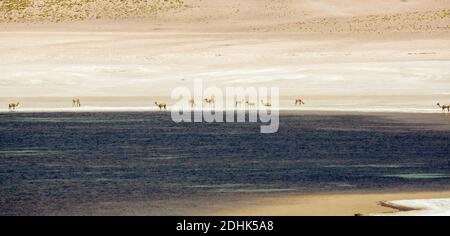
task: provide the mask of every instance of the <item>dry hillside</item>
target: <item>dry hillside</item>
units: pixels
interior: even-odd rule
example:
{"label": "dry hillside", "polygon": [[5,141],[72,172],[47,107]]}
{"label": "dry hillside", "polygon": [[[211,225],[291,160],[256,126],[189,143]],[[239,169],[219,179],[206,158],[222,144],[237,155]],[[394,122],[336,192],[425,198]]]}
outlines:
{"label": "dry hillside", "polygon": [[183,0],[0,0],[0,21],[7,22],[49,22],[72,21],[95,19],[113,19],[143,17],[150,16],[163,11],[181,6]]}
{"label": "dry hillside", "polygon": [[[57,22],[78,23],[77,27],[86,30],[151,31],[168,32],[192,31],[199,32],[285,32],[318,33],[384,33],[401,32],[405,33],[416,32],[450,32],[450,0],[345,0],[336,1],[332,0],[180,0],[0,0],[0,23],[3,22],[4,30],[12,27],[8,23],[53,23]],[[64,25],[65,30],[70,29],[70,25]],[[97,24],[92,24],[92,20],[97,20]]]}

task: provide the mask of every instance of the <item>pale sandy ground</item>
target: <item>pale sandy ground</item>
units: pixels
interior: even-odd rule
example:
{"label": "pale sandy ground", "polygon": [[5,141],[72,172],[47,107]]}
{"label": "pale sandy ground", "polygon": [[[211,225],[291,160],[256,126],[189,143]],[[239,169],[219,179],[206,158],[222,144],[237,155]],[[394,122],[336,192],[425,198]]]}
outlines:
{"label": "pale sandy ground", "polygon": [[[43,97],[150,96],[168,97],[173,88],[179,86],[191,86],[194,79],[203,79],[205,86],[278,86],[281,94],[289,98],[306,97],[313,109],[330,106],[342,106],[353,109],[376,107],[381,104],[394,109],[405,104],[411,108],[420,102],[420,109],[436,109],[435,102],[450,103],[450,0],[406,0],[362,1],[356,0],[330,1],[258,0],[187,0],[178,8],[143,18],[106,19],[71,22],[0,23],[0,94],[2,104],[27,98],[24,107],[34,108],[33,97]],[[391,210],[377,205],[378,201],[385,200],[450,197],[449,192],[429,192],[421,193],[344,194],[264,197],[255,196],[256,206],[238,206],[208,214],[273,215],[352,215],[357,212],[366,214]],[[322,97],[335,97],[319,103]],[[145,106],[146,102],[141,101],[135,106]],[[128,102],[122,106],[133,106],[133,101]],[[420,96],[424,99],[409,99]],[[353,102],[342,102],[344,98]]]}
{"label": "pale sandy ground", "polygon": [[45,96],[169,96],[174,87],[181,86],[192,86],[193,79],[203,79],[205,86],[213,85],[223,88],[230,86],[276,86],[280,88],[280,93],[285,96],[371,95],[375,96],[398,95],[423,95],[432,96],[425,102],[433,108],[437,101],[449,102],[450,72],[450,0],[414,0],[358,1],[352,0],[338,1],[278,1],[274,0],[226,1],[212,0],[206,1],[190,0],[184,2],[183,7],[163,12],[147,18],[114,20],[108,19],[77,22],[43,23],[0,23],[0,97],[12,97],[11,100],[18,100],[22,97]]}
{"label": "pale sandy ground", "polygon": [[[225,209],[206,210],[197,214],[202,215],[229,215],[252,216],[262,216],[266,215],[273,216],[352,216],[358,213],[364,215],[380,214],[389,215],[420,215],[420,212],[410,211],[406,212],[380,205],[380,202],[397,200],[418,199],[431,199],[450,198],[450,191],[431,191],[429,192],[409,192],[375,193],[332,193],[296,195],[297,194],[282,194],[270,196],[256,196],[250,197],[245,201],[241,200],[234,203],[232,207],[228,205]],[[447,215],[450,215],[448,211],[448,201],[447,204]]]}

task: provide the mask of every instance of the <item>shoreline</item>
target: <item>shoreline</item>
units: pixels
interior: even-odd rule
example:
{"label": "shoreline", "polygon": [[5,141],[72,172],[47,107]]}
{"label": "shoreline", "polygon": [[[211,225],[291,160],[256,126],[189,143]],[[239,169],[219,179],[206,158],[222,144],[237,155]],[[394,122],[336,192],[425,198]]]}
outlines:
{"label": "shoreline", "polygon": [[[439,191],[433,190],[431,191],[368,192],[320,193],[304,194],[290,193],[262,196],[256,196],[242,197],[239,201],[235,202],[227,209],[206,210],[198,213],[200,215],[219,215],[228,216],[232,215],[241,216],[260,216],[264,215],[269,216],[355,216],[356,214],[364,216],[428,215],[450,215],[450,190],[445,190]],[[440,209],[431,207],[429,209],[422,206],[435,201],[441,202]]]}
{"label": "shoreline", "polygon": [[[215,109],[204,108],[184,109],[188,112],[207,112],[214,111],[219,112],[242,111],[268,111],[275,110],[281,112],[340,112],[344,113],[348,112],[355,113],[369,113],[373,114],[384,113],[416,114],[448,114],[447,110],[446,112],[436,109],[424,109],[402,108],[384,108],[362,109],[340,108],[307,108],[301,107],[297,108],[287,107],[282,107],[277,109],[260,109],[256,108],[246,109],[247,108]],[[79,108],[70,107],[56,108],[19,108],[16,110],[0,109],[0,114],[25,113],[72,113],[95,112],[160,112],[161,110],[157,107],[146,106],[132,107],[113,107],[115,106],[103,107],[98,106],[92,107],[87,106]],[[166,110],[161,111],[163,112],[172,112],[171,107]]]}

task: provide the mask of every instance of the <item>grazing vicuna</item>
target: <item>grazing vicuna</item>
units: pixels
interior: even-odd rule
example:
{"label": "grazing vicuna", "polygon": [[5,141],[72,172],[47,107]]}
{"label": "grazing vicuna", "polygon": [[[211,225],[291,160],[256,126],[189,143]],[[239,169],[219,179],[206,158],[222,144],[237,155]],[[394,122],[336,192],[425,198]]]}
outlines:
{"label": "grazing vicuna", "polygon": [[295,99],[295,103],[296,107],[298,105],[304,105],[305,104],[303,100],[301,99]]}
{"label": "grazing vicuna", "polygon": [[205,98],[204,100],[210,107],[212,105],[214,108],[215,104],[215,98],[213,97],[209,98],[211,99]]}
{"label": "grazing vicuna", "polygon": [[11,102],[10,104],[9,102],[9,110],[17,110],[15,109],[19,107],[19,102],[13,103],[15,102]]}
{"label": "grazing vicuna", "polygon": [[266,102],[266,104],[262,99],[261,102],[264,106],[269,107],[273,106],[272,105],[270,102]]}
{"label": "grazing vicuna", "polygon": [[155,102],[155,105],[159,107],[160,111],[164,109],[165,110],[167,110],[167,105],[165,103],[161,103]]}

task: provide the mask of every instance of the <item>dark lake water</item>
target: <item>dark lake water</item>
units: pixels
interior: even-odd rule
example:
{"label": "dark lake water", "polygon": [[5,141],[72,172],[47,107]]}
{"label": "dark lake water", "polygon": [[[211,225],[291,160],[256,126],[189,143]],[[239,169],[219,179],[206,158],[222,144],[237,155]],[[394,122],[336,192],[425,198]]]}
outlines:
{"label": "dark lake water", "polygon": [[98,204],[104,207],[114,207],[114,202],[155,201],[149,212],[158,213],[158,208],[165,209],[166,199],[188,199],[197,196],[256,193],[295,192],[359,191],[399,189],[450,189],[450,117],[442,114],[420,114],[308,113],[282,112],[280,119],[280,130],[274,134],[260,134],[260,124],[250,123],[173,123],[169,113],[162,112],[113,113],[0,113],[0,214],[86,214],[84,206]]}

